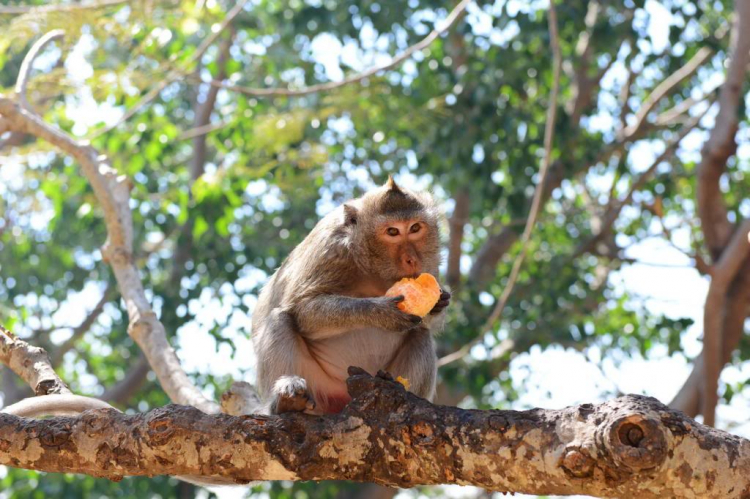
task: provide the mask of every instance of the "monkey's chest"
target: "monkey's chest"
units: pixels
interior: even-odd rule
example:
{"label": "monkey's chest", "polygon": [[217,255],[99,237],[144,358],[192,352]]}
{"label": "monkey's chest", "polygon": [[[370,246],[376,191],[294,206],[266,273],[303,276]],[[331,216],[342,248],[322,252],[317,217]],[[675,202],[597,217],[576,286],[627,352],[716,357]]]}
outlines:
{"label": "monkey's chest", "polygon": [[374,375],[379,370],[386,369],[398,354],[404,343],[405,333],[399,333],[373,328],[361,328],[334,337],[316,341],[311,346],[312,352],[327,375],[343,384],[348,376],[347,371],[350,366],[360,367]]}

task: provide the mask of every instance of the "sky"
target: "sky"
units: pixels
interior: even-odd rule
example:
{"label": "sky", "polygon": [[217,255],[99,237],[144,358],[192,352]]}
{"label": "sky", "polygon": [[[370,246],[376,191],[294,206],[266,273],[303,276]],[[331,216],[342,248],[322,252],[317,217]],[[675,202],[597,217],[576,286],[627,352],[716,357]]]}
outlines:
{"label": "sky", "polygon": [[[666,403],[676,394],[691,370],[691,364],[683,354],[668,356],[666,350],[653,352],[647,359],[636,354],[617,363],[611,358],[601,359],[601,353],[596,346],[582,352],[559,347],[536,348],[515,357],[510,366],[511,379],[521,395],[513,408],[559,408],[579,403],[604,401],[615,393],[639,393],[653,396]],[[690,253],[689,233],[675,222],[671,245],[658,235],[627,248],[626,256],[639,262],[625,265],[609,277],[615,287],[643,301],[650,312],[676,319],[688,317],[695,321],[682,340],[686,355],[693,356],[699,354],[703,306],[709,281],[696,271],[686,253]],[[188,306],[197,318],[178,330],[176,344],[184,368],[190,373],[209,373],[254,381],[252,369],[246,372],[254,363],[249,335],[252,318],[233,311],[239,298],[229,289],[216,295],[207,289]],[[351,43],[343,44],[332,36],[320,35],[311,43],[311,58],[322,64],[329,79],[338,80],[344,77],[344,67],[359,70],[390,60],[376,34],[363,26],[362,49]],[[93,70],[85,59],[93,41],[85,36],[65,60],[70,76],[81,83],[78,97],[68,109],[68,117],[75,121],[74,133],[83,134],[104,116],[110,124],[118,120],[121,110],[96,103],[84,82]],[[750,424],[747,417],[750,392],[746,391],[718,409],[717,426],[750,438]],[[75,325],[82,321],[90,304],[96,303],[102,291],[98,285],[91,284],[75,295],[54,314],[53,320],[56,325]],[[654,51],[667,47],[669,27],[673,22],[668,13],[657,1],[648,0],[643,19]],[[22,165],[19,159],[0,158],[0,195],[21,180]],[[263,196],[264,204],[269,211],[279,208],[279,194],[260,180],[248,185],[248,195]],[[240,354],[234,355],[227,344],[218,345],[205,331],[231,313],[230,324],[222,332],[234,341]],[[468,18],[475,32],[492,31],[491,17],[472,3]],[[634,152],[634,163],[648,165],[663,146],[643,141]],[[750,379],[750,365],[746,363],[738,367],[729,366],[722,373],[722,381],[733,383]],[[267,277],[261,272],[248,271],[236,285],[238,291],[252,288]],[[697,155],[705,136],[697,134],[687,138],[679,154]],[[405,168],[395,179],[413,188],[428,184],[428,179],[416,177]],[[604,112],[589,120],[588,127],[609,130],[612,118]],[[602,85],[614,85],[625,73],[616,64],[603,81]],[[366,171],[353,171],[351,181],[367,187],[370,182]],[[321,216],[335,207],[324,191],[317,213]],[[511,27],[502,32],[491,33],[497,43],[509,40],[516,34]],[[475,489],[446,487],[451,497],[475,494]],[[51,53],[39,58],[37,65],[42,68],[59,55]],[[706,90],[721,82],[721,74],[706,80]],[[416,71],[413,61],[407,61],[403,67],[408,77]],[[509,8],[527,9],[528,3],[508,1]],[[750,146],[743,145],[738,154],[744,159],[750,157]],[[236,497],[236,491],[220,490],[220,497]],[[62,330],[52,339],[63,341],[70,331]],[[345,133],[348,124],[344,121],[331,123]],[[612,179],[598,177],[588,179],[591,183],[606,182]],[[547,2],[531,2],[533,8],[544,7]],[[250,309],[254,304],[253,297],[244,297]],[[399,497],[413,497],[415,492],[402,492]],[[742,214],[750,217],[750,201]],[[35,223],[44,226],[44,215]],[[704,119],[713,120],[713,112]]]}

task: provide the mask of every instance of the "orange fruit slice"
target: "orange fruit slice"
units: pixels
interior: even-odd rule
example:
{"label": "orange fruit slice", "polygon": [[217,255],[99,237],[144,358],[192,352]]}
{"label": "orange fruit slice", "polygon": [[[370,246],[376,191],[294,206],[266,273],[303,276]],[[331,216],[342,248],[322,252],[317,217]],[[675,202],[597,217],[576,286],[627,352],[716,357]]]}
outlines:
{"label": "orange fruit slice", "polygon": [[431,274],[424,273],[416,278],[404,278],[397,282],[387,291],[385,296],[393,297],[403,295],[405,299],[397,305],[404,312],[424,317],[433,309],[440,296],[440,288],[438,282]]}

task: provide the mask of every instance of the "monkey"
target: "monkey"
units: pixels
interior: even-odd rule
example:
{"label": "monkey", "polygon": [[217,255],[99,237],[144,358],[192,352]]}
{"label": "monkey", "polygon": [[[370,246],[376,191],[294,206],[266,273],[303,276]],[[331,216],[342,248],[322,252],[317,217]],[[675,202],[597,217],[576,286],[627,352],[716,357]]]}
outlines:
{"label": "monkey", "polygon": [[[344,204],[321,219],[307,236],[282,263],[263,288],[252,316],[251,336],[257,359],[257,385],[263,402],[252,412],[270,414],[301,412],[313,414],[339,413],[350,400],[345,383],[349,366],[360,367],[373,374],[381,370],[409,379],[410,391],[432,402],[436,391],[437,362],[433,336],[441,330],[451,294],[443,289],[434,309],[424,318],[401,311],[398,307],[404,296],[385,297],[385,292],[398,280],[427,272],[438,278],[439,256],[439,211],[433,198],[427,192],[416,192],[400,187],[390,176],[386,184]],[[93,407],[84,397],[64,395],[16,404],[8,412],[29,417],[57,414],[72,415]],[[181,480],[201,486],[222,486],[237,485],[234,481],[221,477],[197,476],[176,476]]]}
{"label": "monkey", "polygon": [[321,219],[307,236],[285,259],[263,288],[252,316],[252,340],[257,359],[257,385],[266,413],[303,412],[314,414],[339,413],[350,400],[345,384],[348,366],[358,366],[373,374],[380,370],[408,379],[413,393],[430,401],[435,395],[437,368],[433,336],[442,326],[451,294],[444,290],[432,311],[424,318],[401,311],[397,305],[404,297],[384,297],[386,291],[398,280],[425,272],[437,277],[440,260],[438,223],[439,214],[435,201],[428,193],[411,191],[399,186],[390,176],[386,184],[344,204]]}

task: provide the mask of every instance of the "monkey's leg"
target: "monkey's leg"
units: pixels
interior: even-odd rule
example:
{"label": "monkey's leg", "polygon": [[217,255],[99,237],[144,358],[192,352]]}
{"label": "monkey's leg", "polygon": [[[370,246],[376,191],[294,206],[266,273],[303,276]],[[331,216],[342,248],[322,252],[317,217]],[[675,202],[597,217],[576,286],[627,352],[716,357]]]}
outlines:
{"label": "monkey's leg", "polygon": [[395,377],[400,376],[407,379],[410,385],[410,391],[423,398],[430,400],[434,398],[436,388],[437,362],[433,339],[430,330],[424,327],[418,327],[407,332],[404,342],[394,358],[385,369]]}
{"label": "monkey's leg", "polygon": [[262,326],[258,328],[254,339],[258,363],[258,386],[265,401],[263,411],[268,414],[278,414],[286,412],[295,412],[312,411],[316,405],[312,394],[308,391],[306,381],[301,376],[300,366],[305,363],[309,355],[302,339],[296,331],[294,321],[288,313],[278,308],[271,311]]}

